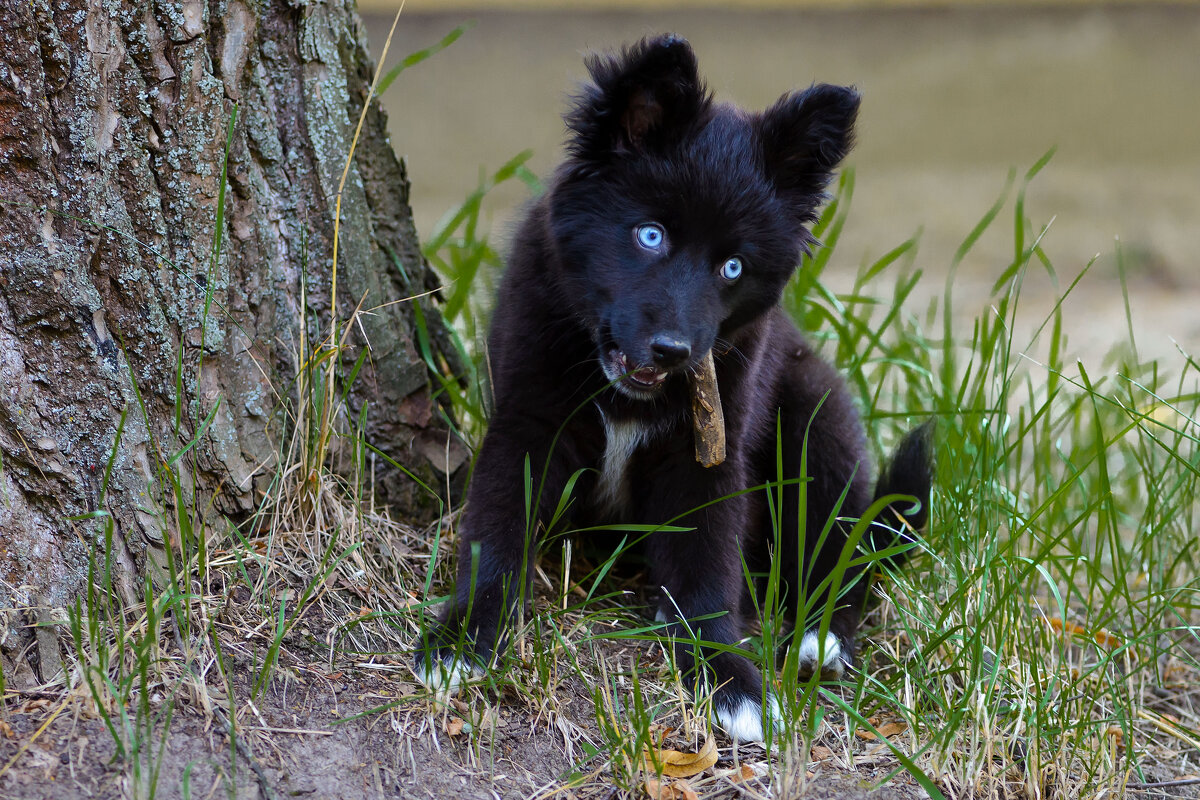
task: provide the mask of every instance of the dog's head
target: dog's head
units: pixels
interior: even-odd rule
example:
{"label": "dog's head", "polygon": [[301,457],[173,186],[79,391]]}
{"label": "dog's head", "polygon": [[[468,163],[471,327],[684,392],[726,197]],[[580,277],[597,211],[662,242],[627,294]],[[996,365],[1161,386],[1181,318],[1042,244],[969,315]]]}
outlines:
{"label": "dog's head", "polygon": [[592,78],[566,119],[571,132],[567,158],[551,191],[550,221],[568,300],[592,333],[605,374],[628,396],[652,398],[669,375],[693,367],[720,337],[728,338],[773,306],[812,238],[806,227],[814,221],[834,169],[849,150],[860,97],[853,89],[822,84],[786,95],[764,113],[750,113],[714,102],[698,75],[695,55],[686,41],[673,35],[644,40],[618,54],[595,55],[587,62]]}

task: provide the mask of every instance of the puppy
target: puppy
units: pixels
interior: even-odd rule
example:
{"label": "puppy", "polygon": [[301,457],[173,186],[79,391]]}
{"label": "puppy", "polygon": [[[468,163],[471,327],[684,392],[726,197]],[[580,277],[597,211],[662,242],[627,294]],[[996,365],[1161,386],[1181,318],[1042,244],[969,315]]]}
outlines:
{"label": "puppy", "polygon": [[[644,542],[650,579],[668,635],[730,646],[741,639],[750,598],[743,564],[762,571],[778,558],[781,590],[796,615],[802,669],[836,679],[851,662],[868,582],[861,565],[815,592],[841,559],[853,524],[879,498],[899,493],[915,499],[887,512],[891,526],[873,525],[866,541],[876,548],[893,545],[897,532],[924,525],[930,485],[928,429],[909,434],[872,492],[865,436],[849,392],[837,372],[817,355],[779,306],[780,293],[814,240],[810,232],[833,172],[851,147],[860,96],[851,88],[823,84],[788,94],[760,114],[715,102],[698,75],[695,55],[685,40],[668,34],[588,61],[591,80],[565,119],[570,131],[566,159],[519,229],[498,296],[489,342],[495,408],[474,472],[462,523],[455,598],[418,655],[418,666],[430,684],[452,683],[484,669],[505,645],[505,626],[528,594],[539,531],[557,511],[564,489],[573,484],[570,514],[575,525],[668,523],[691,530],[651,533]],[[777,708],[756,666],[736,652],[679,644],[675,658],[690,686],[712,691],[717,722],[736,740],[764,739],[763,711]],[[709,352],[715,361],[716,393],[724,409],[725,459],[709,468],[697,462],[692,396]],[[806,624],[804,608],[836,604],[826,631]],[[767,502],[783,478],[783,504]],[[772,490],[738,494],[774,480]],[[527,514],[526,465],[533,483]]]}

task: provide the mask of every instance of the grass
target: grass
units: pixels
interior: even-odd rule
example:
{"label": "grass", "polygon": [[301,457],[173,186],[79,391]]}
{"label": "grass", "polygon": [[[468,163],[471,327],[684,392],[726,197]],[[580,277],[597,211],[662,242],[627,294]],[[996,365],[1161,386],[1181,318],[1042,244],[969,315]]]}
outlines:
{"label": "grass", "polygon": [[[916,761],[951,794],[990,793],[997,786],[1019,786],[1029,796],[1088,796],[1143,781],[1142,765],[1162,742],[1150,689],[1161,682],[1165,658],[1194,668],[1191,627],[1194,623],[1196,481],[1200,456],[1196,446],[1196,363],[1185,354],[1170,379],[1162,365],[1133,362],[1134,342],[1116,351],[1113,371],[1093,378],[1084,362],[1067,363],[1060,300],[1028,342],[1016,341],[1016,312],[1028,269],[1052,269],[1022,212],[1025,187],[1049,157],[1027,172],[1014,205],[1014,259],[996,283],[992,312],[974,319],[969,340],[954,340],[952,270],[940,308],[931,309],[923,324],[872,298],[841,298],[819,291],[805,294],[836,339],[838,354],[852,354],[863,377],[857,384],[870,419],[887,426],[893,409],[928,408],[939,416],[939,476],[927,557],[886,582],[874,671],[859,694],[868,708],[897,715],[907,724]],[[999,200],[964,242],[955,263],[1005,206]],[[1050,354],[1041,364],[1020,355],[1037,347]],[[901,276],[893,297],[906,296],[911,283]],[[940,341],[924,334],[940,324]]]}
{"label": "grass", "polygon": [[[1139,362],[1133,334],[1100,365],[1071,360],[1061,302],[1086,276],[1074,276],[1031,333],[1017,317],[1031,270],[1060,279],[1039,244],[1051,232],[1025,218],[1025,190],[1049,161],[1050,153],[1005,189],[957,251],[939,299],[917,314],[913,298],[928,279],[917,270],[915,237],[861,268],[849,290],[834,290],[838,238],[848,222],[855,181],[848,171],[815,231],[824,244],[790,283],[783,304],[852,382],[879,455],[916,420],[936,418],[939,465],[931,528],[905,569],[884,575],[863,641],[862,668],[836,686],[798,680],[794,653],[772,659],[789,631],[770,592],[748,643],[783,703],[781,734],[769,749],[720,743],[721,760],[694,775],[668,776],[665,751],[700,753],[711,734],[703,696],[694,701],[682,688],[660,643],[660,628],[636,608],[635,580],[617,564],[619,554],[648,527],[616,529],[608,555],[580,549],[569,535],[551,536],[535,572],[532,610],[520,616],[499,667],[468,688],[467,702],[451,703],[416,689],[341,724],[389,718],[408,748],[430,739],[476,776],[496,776],[514,740],[513,718],[562,769],[525,775],[523,795],[596,797],[686,794],[792,796],[814,771],[870,773],[876,782],[904,772],[934,797],[1087,796],[1120,792],[1189,772],[1200,737],[1196,697],[1197,480],[1199,476],[1197,360],[1183,351],[1171,363]],[[439,487],[422,487],[442,500],[444,513],[429,529],[417,530],[373,507],[369,458],[383,458],[347,411],[346,396],[362,364],[343,358],[348,320],[312,319],[304,302],[305,335],[294,357],[297,380],[277,390],[288,436],[279,443],[279,467],[257,514],[244,526],[212,529],[205,494],[183,478],[217,408],[175,408],[181,449],[159,455],[155,502],[168,555],[161,574],[127,598],[113,584],[112,520],[101,510],[87,517],[96,530],[90,589],[69,614],[74,649],[68,689],[103,722],[131,776],[133,796],[154,798],[178,706],[198,707],[228,735],[228,759],[218,765],[225,792],[236,795],[238,763],[257,763],[277,742],[253,729],[259,708],[311,671],[371,673],[402,684],[413,680],[409,653],[448,582],[457,518]],[[439,227],[424,251],[448,283],[443,306],[416,302],[417,341],[450,421],[475,446],[486,430],[488,404],[482,335],[499,258],[479,220],[490,188],[515,178],[540,191],[521,154],[492,174]],[[1009,213],[1014,257],[999,266],[990,308],[964,310],[952,287],[955,273],[983,232],[1003,223]],[[434,349],[424,315],[439,312],[458,329],[457,354],[449,360]],[[530,464],[526,491],[538,491],[540,465]],[[190,765],[179,778],[183,797],[192,794]],[[183,397],[184,356],[180,353],[176,396]],[[810,618],[828,620],[828,607],[813,607]]]}

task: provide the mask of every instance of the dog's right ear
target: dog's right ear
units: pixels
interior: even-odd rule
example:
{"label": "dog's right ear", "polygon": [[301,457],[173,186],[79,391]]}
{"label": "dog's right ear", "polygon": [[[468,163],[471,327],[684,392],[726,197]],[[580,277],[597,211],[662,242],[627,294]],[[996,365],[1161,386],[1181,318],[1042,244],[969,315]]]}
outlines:
{"label": "dog's right ear", "polygon": [[666,35],[643,40],[618,54],[595,54],[586,61],[593,82],[585,86],[565,120],[573,134],[568,143],[568,150],[575,159],[592,164],[606,164],[614,158],[636,152],[659,150],[678,140],[693,126],[711,104],[711,96],[699,77],[695,55],[687,41],[675,35]]}

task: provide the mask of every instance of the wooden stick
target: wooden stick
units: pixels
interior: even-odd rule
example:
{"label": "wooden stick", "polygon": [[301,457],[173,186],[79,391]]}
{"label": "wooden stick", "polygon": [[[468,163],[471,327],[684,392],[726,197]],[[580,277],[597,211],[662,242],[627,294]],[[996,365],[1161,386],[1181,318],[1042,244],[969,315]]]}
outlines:
{"label": "wooden stick", "polygon": [[714,358],[711,349],[701,361],[692,377],[691,386],[692,392],[691,403],[692,407],[696,460],[707,469],[720,464],[726,459],[726,439],[723,412],[716,377]]}

